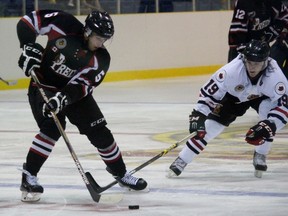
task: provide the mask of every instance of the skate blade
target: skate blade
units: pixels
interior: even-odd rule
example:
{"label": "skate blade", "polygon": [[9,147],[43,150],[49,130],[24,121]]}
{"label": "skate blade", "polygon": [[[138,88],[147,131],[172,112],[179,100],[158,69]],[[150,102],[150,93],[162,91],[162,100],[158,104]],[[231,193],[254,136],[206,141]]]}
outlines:
{"label": "skate blade", "polygon": [[255,169],[254,176],[258,178],[262,178],[263,173],[264,172],[260,170],[256,170]]}
{"label": "skate blade", "polygon": [[42,193],[36,193],[26,192],[22,192],[21,201],[24,202],[35,202],[39,201]]}
{"label": "skate blade", "polygon": [[125,188],[128,192],[139,193],[146,193],[150,192],[150,189],[147,187],[142,190],[135,190],[127,187]]}
{"label": "skate blade", "polygon": [[166,175],[167,178],[174,178],[178,176],[173,172],[173,171],[169,169]]}

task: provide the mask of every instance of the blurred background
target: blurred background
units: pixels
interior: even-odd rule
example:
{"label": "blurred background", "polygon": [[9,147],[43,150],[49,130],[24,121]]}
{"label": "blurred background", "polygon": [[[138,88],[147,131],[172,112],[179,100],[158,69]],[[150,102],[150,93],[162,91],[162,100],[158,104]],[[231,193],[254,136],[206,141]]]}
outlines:
{"label": "blurred background", "polygon": [[141,13],[181,12],[190,11],[203,11],[226,10],[231,10],[236,0],[1,0],[0,5],[0,17],[21,16],[32,10],[37,9],[58,9],[66,11],[71,13],[75,15],[81,15],[89,13],[90,10],[102,8],[111,14]]}

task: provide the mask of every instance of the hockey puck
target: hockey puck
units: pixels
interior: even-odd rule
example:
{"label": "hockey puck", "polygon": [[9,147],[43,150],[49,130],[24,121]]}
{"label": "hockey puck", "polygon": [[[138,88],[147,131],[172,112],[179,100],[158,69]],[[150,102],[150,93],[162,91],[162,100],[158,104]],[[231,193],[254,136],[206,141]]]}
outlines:
{"label": "hockey puck", "polygon": [[127,207],[131,210],[134,210],[139,209],[139,205],[130,205]]}

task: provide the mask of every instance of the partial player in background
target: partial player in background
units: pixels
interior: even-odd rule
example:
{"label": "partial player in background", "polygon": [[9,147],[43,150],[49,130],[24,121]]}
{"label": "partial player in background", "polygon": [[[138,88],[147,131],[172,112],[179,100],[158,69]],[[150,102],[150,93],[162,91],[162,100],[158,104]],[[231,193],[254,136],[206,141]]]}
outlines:
{"label": "partial player in background", "polygon": [[280,0],[236,0],[232,20],[229,31],[228,39],[229,47],[228,62],[232,61],[244,48],[246,43],[253,39],[265,41],[269,43],[273,43],[270,56],[275,59],[280,67],[283,71],[286,77],[288,76],[288,66],[286,63],[286,59],[288,59],[288,39],[287,35],[288,23],[288,10],[284,3]]}
{"label": "partial player in background", "polygon": [[256,146],[254,151],[253,164],[255,168],[255,177],[262,177],[262,172],[267,171],[266,157],[270,150],[275,133],[281,129],[286,125],[288,118],[287,91],[288,85],[287,80],[283,74],[276,61],[269,57],[269,45],[265,42],[257,40],[252,40],[243,51],[243,54],[239,54],[235,59],[218,70],[212,76],[203,86],[200,90],[200,97],[195,107],[190,116],[190,133],[197,131],[196,137],[192,138],[186,142],[186,144],[175,161],[171,164],[169,176],[177,176],[181,174],[187,164],[191,163],[194,158],[204,150],[209,141],[216,137],[238,117],[244,115],[247,110],[251,107],[257,112],[261,120],[247,131],[245,141]]}
{"label": "partial player in background", "polygon": [[[50,114],[52,110],[57,116],[64,129],[66,124],[66,118],[79,129],[80,134],[86,135],[92,145],[96,147],[109,172],[113,175],[120,185],[136,190],[143,190],[148,185],[144,179],[135,177],[128,173],[119,148],[111,132],[107,127],[107,123],[101,111],[92,95],[93,91],[103,80],[110,66],[110,54],[103,44],[114,35],[114,25],[109,13],[100,11],[93,11],[87,17],[84,25],[72,15],[62,11],[48,10],[39,10],[23,16],[17,25],[17,32],[22,52],[19,61],[19,66],[29,78],[32,70],[34,70],[46,94],[50,98],[49,102],[45,103],[35,83],[31,80],[28,91],[28,96],[33,115],[40,130],[33,140],[24,164],[23,169],[21,188],[22,194],[22,201],[38,201],[44,189],[38,182],[37,174],[51,153],[54,146],[61,135]],[[48,35],[48,41],[45,49],[35,41],[38,35]]]}

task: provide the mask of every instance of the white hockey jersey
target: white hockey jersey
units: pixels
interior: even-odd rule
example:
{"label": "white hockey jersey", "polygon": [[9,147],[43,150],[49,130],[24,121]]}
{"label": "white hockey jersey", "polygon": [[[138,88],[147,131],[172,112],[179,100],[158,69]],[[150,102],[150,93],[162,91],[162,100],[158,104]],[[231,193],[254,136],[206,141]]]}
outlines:
{"label": "white hockey jersey", "polygon": [[207,116],[227,93],[239,99],[239,103],[255,99],[266,95],[265,99],[261,103],[258,111],[260,119],[270,119],[275,122],[278,130],[286,125],[288,118],[287,94],[288,88],[288,83],[286,78],[274,59],[270,58],[268,60],[268,65],[262,75],[254,85],[248,76],[241,54],[232,61],[224,66],[214,73],[209,81],[204,84],[200,90],[200,94],[198,102],[195,109],[199,111]]}

